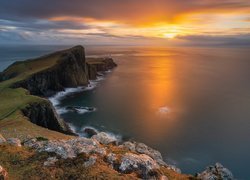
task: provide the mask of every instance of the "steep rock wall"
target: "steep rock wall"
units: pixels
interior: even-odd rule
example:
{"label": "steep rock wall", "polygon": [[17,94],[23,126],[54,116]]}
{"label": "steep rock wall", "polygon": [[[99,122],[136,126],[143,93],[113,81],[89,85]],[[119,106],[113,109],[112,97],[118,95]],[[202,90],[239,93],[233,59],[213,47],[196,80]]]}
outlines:
{"label": "steep rock wall", "polygon": [[69,127],[57,114],[52,104],[48,101],[43,101],[45,102],[34,103],[30,104],[22,110],[23,114],[27,117],[28,117],[31,122],[38,125],[48,129],[53,130],[67,134],[74,135],[74,134]]}

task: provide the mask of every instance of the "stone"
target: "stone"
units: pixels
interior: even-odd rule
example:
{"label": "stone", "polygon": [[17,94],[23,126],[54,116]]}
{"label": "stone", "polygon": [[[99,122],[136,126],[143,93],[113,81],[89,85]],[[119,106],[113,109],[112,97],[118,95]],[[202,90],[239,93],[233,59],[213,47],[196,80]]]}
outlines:
{"label": "stone", "polygon": [[84,128],[83,132],[87,134],[88,136],[89,137],[93,137],[91,136],[97,135],[98,132],[94,129],[89,127],[85,127],[87,128]]}
{"label": "stone", "polygon": [[148,155],[142,154],[139,155],[131,153],[126,153],[122,158],[121,160],[121,164],[119,168],[120,171],[124,173],[139,172],[139,176],[140,174],[143,178],[147,178],[151,175],[148,174],[153,170],[161,168],[160,167],[157,163],[156,161],[155,161],[150,157]]}
{"label": "stone", "polygon": [[96,162],[97,156],[90,156],[88,161],[84,162],[84,166],[87,167],[93,166]]}
{"label": "stone", "polygon": [[0,133],[0,144],[2,144],[6,142],[6,140]]}
{"label": "stone", "polygon": [[7,143],[9,143],[9,144],[14,146],[21,147],[22,146],[21,143],[20,139],[16,138],[9,138],[7,139]]}
{"label": "stone", "polygon": [[116,154],[112,153],[109,153],[107,156],[107,162],[112,165],[113,165],[113,164],[117,159]]}
{"label": "stone", "polygon": [[166,163],[163,161],[162,156],[160,152],[149,147],[143,143],[136,143],[136,147],[135,148],[136,152],[140,153],[141,154],[145,154],[149,156],[155,160],[155,162],[156,160],[158,164],[162,166],[166,166]]}
{"label": "stone", "polygon": [[214,166],[210,166],[206,168],[206,170],[201,173],[197,175],[197,178],[204,180],[219,180],[217,179],[224,180],[234,180],[233,174],[226,168],[221,165],[220,163],[216,163]]}
{"label": "stone", "polygon": [[56,157],[50,157],[47,159],[48,160],[44,162],[44,166],[54,166],[55,164],[58,160]]}
{"label": "stone", "polygon": [[123,147],[131,151],[135,151],[135,144],[129,141],[125,142],[122,144],[122,148]]}
{"label": "stone", "polygon": [[0,164],[0,179],[3,180],[8,179],[8,173]]}
{"label": "stone", "polygon": [[93,136],[92,139],[94,139],[98,141],[100,143],[105,145],[110,144],[117,144],[118,140],[114,137],[104,132],[102,132],[98,133],[99,134]]}
{"label": "stone", "polygon": [[64,141],[66,140],[56,140],[42,141],[38,141],[35,139],[31,139],[25,142],[24,145],[35,149],[40,152],[53,152],[65,159],[70,158],[74,158],[79,154],[83,153],[88,154],[95,153],[105,157],[106,153],[106,149],[100,146],[99,142],[93,139],[91,139],[82,137],[80,138],[75,138],[70,140]]}

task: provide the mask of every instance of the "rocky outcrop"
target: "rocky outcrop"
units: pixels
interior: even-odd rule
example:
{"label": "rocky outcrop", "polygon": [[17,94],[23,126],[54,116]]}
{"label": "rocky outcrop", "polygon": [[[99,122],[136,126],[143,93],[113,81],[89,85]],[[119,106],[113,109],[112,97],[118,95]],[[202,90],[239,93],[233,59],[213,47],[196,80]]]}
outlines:
{"label": "rocky outcrop", "polygon": [[35,139],[31,139],[25,142],[24,145],[35,149],[40,152],[46,152],[55,153],[63,159],[74,158],[79,154],[83,153],[88,154],[97,154],[101,156],[107,155],[106,154],[106,150],[95,140],[87,138],[75,138],[71,140],[65,141],[67,140],[47,141],[38,141]]}
{"label": "rocky outcrop", "polygon": [[199,179],[206,180],[234,180],[233,174],[226,168],[221,165],[220,163],[216,163],[214,166],[210,166],[206,168],[206,170],[199,174],[197,174],[197,178]]}
{"label": "rocky outcrop", "polygon": [[57,114],[53,106],[49,101],[45,100],[43,101],[45,102],[38,102],[30,104],[22,110],[23,114],[27,117],[28,117],[31,122],[38,125],[48,129],[53,130],[67,134],[74,135],[74,134],[69,127]]}
{"label": "rocky outcrop", "polygon": [[102,132],[101,132],[97,134],[93,136],[92,135],[92,139],[93,139],[99,142],[100,143],[105,145],[110,144],[117,144],[118,142],[118,140],[114,137],[106,133]]}
{"label": "rocky outcrop", "polygon": [[181,170],[178,168],[172,165],[170,165],[164,162],[162,156],[160,152],[150,147],[149,147],[143,143],[133,142],[128,141],[126,142],[125,142],[121,145],[120,146],[133,152],[139,153],[141,154],[145,154],[147,155],[156,161],[159,165],[167,167],[167,168],[175,171],[176,172],[181,173]]}
{"label": "rocky outcrop", "polygon": [[159,169],[160,167],[153,159],[148,156],[144,154],[136,155],[138,154],[129,153],[127,153],[122,157],[121,162],[119,169],[123,172],[125,173],[129,173],[139,171],[140,176],[145,179],[149,179],[150,177],[150,172],[154,170]]}
{"label": "rocky outcrop", "polygon": [[116,62],[115,64],[112,58],[98,58],[96,59],[90,58],[88,59],[87,60],[87,66],[88,72],[88,76],[90,80],[95,80],[97,78],[98,74],[98,72],[104,72],[109,70],[117,66]]}
{"label": "rocky outcrop", "polygon": [[45,57],[51,56],[52,57],[59,53],[59,57],[56,64],[44,70],[35,73],[31,75],[27,78],[21,81],[16,82],[12,86],[13,88],[22,87],[30,91],[31,94],[35,95],[44,96],[48,96],[56,93],[56,92],[64,90],[65,87],[70,87],[83,86],[88,84],[88,76],[86,72],[86,64],[84,48],[81,46],[77,46],[68,50],[57,52]]}

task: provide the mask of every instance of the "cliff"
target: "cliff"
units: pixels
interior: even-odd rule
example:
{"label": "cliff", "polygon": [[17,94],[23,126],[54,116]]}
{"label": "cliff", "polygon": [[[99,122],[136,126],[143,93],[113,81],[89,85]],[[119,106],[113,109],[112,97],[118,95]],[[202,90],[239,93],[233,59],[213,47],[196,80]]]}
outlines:
{"label": "cliff", "polygon": [[53,130],[67,134],[74,135],[74,134],[69,127],[57,114],[52,104],[48,101],[40,102],[41,103],[36,102],[29,104],[24,108],[22,109],[21,110],[24,115],[24,116],[28,117],[31,122],[37,125]]}
{"label": "cliff", "polygon": [[[4,119],[16,111],[19,111],[33,123],[48,129],[68,134],[73,134],[67,124],[58,116],[50,102],[46,99],[41,98],[41,100],[36,96],[45,97],[52,95],[69,87],[85,86],[89,83],[89,79],[96,79],[99,71],[106,71],[116,66],[112,59],[108,58],[88,59],[87,63],[83,46],[75,46],[75,47],[57,52],[37,58],[24,61],[15,62],[1,73],[0,94],[1,99],[5,99],[10,106],[7,110],[3,105],[2,109],[3,113],[1,113],[1,105],[0,108],[0,119]],[[12,102],[10,97],[1,97],[12,93],[19,98],[21,98],[19,103]],[[20,94],[18,94],[19,91],[24,91]],[[21,88],[28,90],[27,92]]]}
{"label": "cliff", "polygon": [[98,72],[103,71],[108,71],[108,70],[113,68],[117,66],[114,62],[113,59],[109,58],[88,58],[86,62],[88,71],[88,76],[90,80],[95,80],[97,78]]}

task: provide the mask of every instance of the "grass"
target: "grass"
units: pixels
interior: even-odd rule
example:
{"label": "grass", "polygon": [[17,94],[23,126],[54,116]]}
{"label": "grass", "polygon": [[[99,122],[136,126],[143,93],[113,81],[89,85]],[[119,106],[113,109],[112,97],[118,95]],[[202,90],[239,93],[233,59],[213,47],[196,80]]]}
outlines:
{"label": "grass", "polygon": [[[17,89],[10,88],[12,84],[25,79],[34,73],[42,71],[47,69],[53,67],[64,53],[71,50],[72,49],[61,51],[34,59],[23,61],[17,62],[8,67],[3,73],[6,76],[10,76],[13,77],[5,81],[0,82],[0,133],[7,137],[18,137],[22,139],[27,136],[37,137],[41,136],[48,139],[59,139],[57,138],[68,139],[72,136],[67,136],[63,134],[43,128],[31,123],[27,118],[22,115],[21,109],[26,107],[33,102],[48,103],[46,99],[36,96],[30,95],[28,91],[22,88],[15,88]],[[79,48],[78,46],[74,48]]]}

